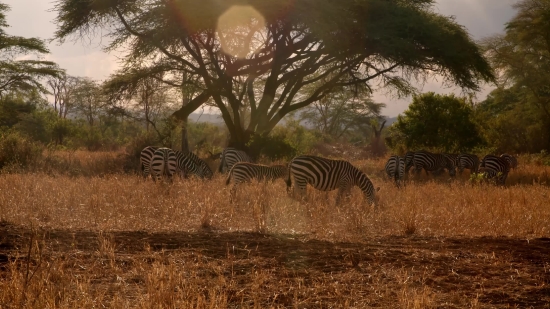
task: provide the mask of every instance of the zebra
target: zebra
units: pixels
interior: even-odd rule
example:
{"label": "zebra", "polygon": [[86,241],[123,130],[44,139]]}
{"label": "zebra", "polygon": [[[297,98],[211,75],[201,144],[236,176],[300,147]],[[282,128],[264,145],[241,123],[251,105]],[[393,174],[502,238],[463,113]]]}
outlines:
{"label": "zebra", "polygon": [[408,151],[405,155],[405,174],[408,175],[410,168],[414,166],[414,155],[415,153],[411,151]]}
{"label": "zebra", "polygon": [[213,175],[212,171],[206,162],[205,162],[192,152],[187,152],[175,151],[177,164],[177,168],[182,172],[182,175],[185,179],[189,173],[194,174],[201,178],[211,179]]}
{"label": "zebra", "polygon": [[453,158],[448,155],[440,154],[436,154],[425,151],[419,151],[415,153],[413,160],[416,172],[418,175],[423,168],[428,176],[428,171],[435,172],[439,171],[444,168],[448,170],[450,176],[455,176],[456,172],[456,169]]}
{"label": "zebra", "polygon": [[154,175],[153,180],[160,180],[161,177],[166,176],[172,181],[172,177],[175,172],[176,174],[177,167],[176,154],[172,149],[168,148],[158,148],[154,153],[151,162],[150,166],[152,171]]}
{"label": "zebra", "polygon": [[336,205],[338,205],[342,195],[349,192],[353,186],[358,186],[362,191],[369,204],[376,204],[377,200],[375,194],[380,188],[375,189],[372,182],[364,173],[347,161],[341,160],[334,160],[313,156],[308,156],[304,155],[293,158],[289,164],[286,182],[287,186],[287,191],[289,191],[292,184],[291,178],[294,177],[295,189],[299,190],[302,195],[305,191],[308,183],[316,189],[322,191],[331,191],[337,189],[339,190],[336,200]]}
{"label": "zebra", "polygon": [[517,168],[518,164],[517,158],[509,154],[505,153],[506,154],[502,154],[500,157],[505,159],[509,162],[510,168],[514,169]]}
{"label": "zebra", "polygon": [[462,174],[464,170],[465,169],[469,169],[471,174],[472,173],[477,173],[479,166],[480,162],[479,157],[473,154],[460,154],[457,159],[458,163],[457,167],[460,174]]}
{"label": "zebra", "polygon": [[283,165],[278,165],[270,166],[257,164],[246,162],[238,162],[234,164],[229,173],[226,180],[226,185],[230,185],[231,179],[233,179],[234,184],[230,192],[230,202],[233,199],[237,188],[237,185],[243,182],[248,182],[255,178],[255,179],[268,181],[269,180],[273,181],[279,178],[284,178],[288,172],[287,166]]}
{"label": "zebra", "polygon": [[151,174],[150,165],[151,161],[153,157],[154,153],[159,147],[151,146],[147,146],[141,151],[140,156],[140,168],[142,172],[144,177],[146,178]]}
{"label": "zebra", "polygon": [[385,170],[388,176],[395,181],[396,187],[397,185],[398,189],[404,180],[405,170],[405,159],[404,157],[400,157],[396,155],[392,155],[388,160],[385,166]]}
{"label": "zebra", "polygon": [[480,167],[480,171],[484,173],[486,178],[491,179],[497,176],[496,184],[504,185],[507,177],[510,170],[510,164],[508,160],[502,157],[498,157],[493,155],[487,155],[481,160]]}
{"label": "zebra", "polygon": [[253,161],[247,153],[238,149],[229,147],[230,148],[225,148],[220,157],[221,160],[218,171],[221,173],[228,171],[230,171],[233,165],[238,162],[247,162],[252,163]]}

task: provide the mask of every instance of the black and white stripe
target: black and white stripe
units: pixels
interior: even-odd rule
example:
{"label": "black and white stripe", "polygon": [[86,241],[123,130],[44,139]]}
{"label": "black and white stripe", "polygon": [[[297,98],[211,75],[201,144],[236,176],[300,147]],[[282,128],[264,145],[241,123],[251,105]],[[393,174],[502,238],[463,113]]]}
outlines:
{"label": "black and white stripe", "polygon": [[457,159],[458,163],[457,167],[460,174],[465,170],[463,169],[469,169],[471,174],[472,173],[477,173],[479,166],[480,162],[479,157],[473,154],[460,154]]}
{"label": "black and white stripe", "polygon": [[279,178],[283,178],[287,175],[288,171],[287,166],[283,165],[278,165],[270,166],[257,164],[246,162],[238,162],[233,165],[226,180],[226,185],[230,184],[231,180],[233,180],[234,184],[231,190],[231,199],[234,196],[237,185],[243,182],[248,182],[254,179],[272,181]]}
{"label": "black and white stripe", "polygon": [[147,146],[141,151],[140,156],[140,168],[142,172],[144,177],[148,177],[151,173],[150,166],[154,153],[159,147],[151,146]]}
{"label": "black and white stripe", "polygon": [[497,176],[496,182],[497,184],[504,185],[507,177],[510,170],[510,165],[508,161],[504,158],[491,155],[487,155],[481,160],[480,167],[479,171],[485,174],[486,178],[491,179]]}
{"label": "black and white stripe", "polygon": [[388,160],[385,166],[385,170],[390,179],[394,180],[397,187],[400,187],[404,180],[405,172],[405,158],[396,155],[392,155]]}
{"label": "black and white stripe", "polygon": [[168,148],[158,148],[154,153],[150,164],[154,180],[159,180],[166,175],[172,181],[172,175],[176,173],[177,167],[176,154],[172,149]]}
{"label": "black and white stripe", "polygon": [[220,165],[218,170],[221,174],[227,171],[230,171],[234,164],[238,162],[248,162],[252,163],[253,161],[247,153],[243,151],[239,150],[235,148],[225,148],[221,155],[221,160]]}
{"label": "black and white stripe", "polygon": [[514,169],[517,168],[518,164],[517,158],[509,154],[506,154],[506,153],[499,156],[507,160],[509,164],[510,168]]}
{"label": "black and white stripe", "polygon": [[371,204],[376,203],[375,193],[380,188],[375,189],[370,179],[364,173],[347,161],[339,160],[334,160],[313,156],[297,156],[290,162],[289,167],[288,177],[286,181],[288,190],[292,184],[291,178],[294,177],[294,186],[301,194],[305,193],[307,184],[312,185],[315,189],[323,191],[339,190],[337,196],[336,203],[338,204],[343,194],[349,192],[353,186],[358,186],[362,191],[366,200]]}
{"label": "black and white stripe", "polygon": [[456,169],[453,158],[448,155],[431,153],[426,151],[419,151],[415,153],[413,161],[417,174],[421,172],[423,168],[428,175],[428,171],[433,172],[438,171],[442,169],[447,169],[450,176],[454,176],[456,173]]}
{"label": "black and white stripe", "polygon": [[177,164],[177,169],[182,172],[182,173],[185,178],[190,174],[194,174],[201,178],[211,179],[213,175],[212,171],[206,162],[205,162],[192,152],[187,152],[175,151]]}
{"label": "black and white stripe", "polygon": [[410,169],[410,168],[414,166],[414,155],[415,153],[411,151],[408,151],[405,155],[405,174],[408,174]]}

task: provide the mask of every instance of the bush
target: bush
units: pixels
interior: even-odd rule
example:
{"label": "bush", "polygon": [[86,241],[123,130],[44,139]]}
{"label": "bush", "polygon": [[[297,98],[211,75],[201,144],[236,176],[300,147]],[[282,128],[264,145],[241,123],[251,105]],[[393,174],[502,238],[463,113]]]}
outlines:
{"label": "bush", "polygon": [[250,142],[246,145],[251,149],[252,152],[263,156],[272,161],[280,160],[284,159],[289,160],[296,155],[297,151],[293,146],[288,143],[285,136],[280,134],[275,134],[271,135],[256,135],[252,137]]}
{"label": "bush", "polygon": [[42,147],[16,132],[8,132],[0,135],[0,169],[1,169],[9,165],[15,165],[19,167],[27,167],[36,161],[41,155],[42,151]]}
{"label": "bush", "polygon": [[139,169],[139,160],[141,152],[146,146],[153,146],[158,145],[159,142],[156,134],[152,133],[144,133],[137,136],[127,145],[126,150],[126,159],[125,157],[123,168],[125,172],[138,171]]}

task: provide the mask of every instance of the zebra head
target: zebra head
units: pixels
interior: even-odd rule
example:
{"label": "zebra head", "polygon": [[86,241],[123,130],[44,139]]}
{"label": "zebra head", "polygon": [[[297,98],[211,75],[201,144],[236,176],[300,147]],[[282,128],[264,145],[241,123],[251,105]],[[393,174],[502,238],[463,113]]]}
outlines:
{"label": "zebra head", "polygon": [[203,177],[208,179],[212,179],[213,175],[213,172],[207,164],[203,161],[204,162],[201,162],[200,170],[200,174],[204,176]]}
{"label": "zebra head", "polygon": [[274,178],[285,178],[288,174],[288,166],[284,165],[275,165],[270,167],[272,168]]}
{"label": "zebra head", "polygon": [[451,176],[455,176],[456,174],[456,170],[455,157],[452,155],[444,154],[445,162],[445,168],[449,171],[449,175]]}

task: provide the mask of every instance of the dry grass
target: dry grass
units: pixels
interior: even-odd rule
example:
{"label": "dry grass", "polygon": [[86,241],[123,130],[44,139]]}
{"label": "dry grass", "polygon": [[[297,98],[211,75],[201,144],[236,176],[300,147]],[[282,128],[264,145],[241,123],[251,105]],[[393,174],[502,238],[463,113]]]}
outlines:
{"label": "dry grass", "polygon": [[509,176],[506,188],[469,183],[467,176],[451,181],[444,176],[434,180],[415,176],[404,189],[399,190],[382,177],[383,160],[354,162],[381,188],[379,209],[365,205],[357,188],[343,206],[334,207],[335,192],[325,193],[309,189],[307,202],[298,202],[287,195],[285,182],[242,184],[238,190],[235,203],[229,203],[229,190],[220,174],[211,181],[177,181],[173,184],[156,183],[109,168],[120,162],[120,154],[79,152],[70,154],[53,154],[60,166],[81,168],[73,174],[56,171],[59,166],[37,173],[13,173],[0,175],[0,308],[85,308],[106,306],[116,308],[227,308],[394,307],[400,308],[541,306],[550,302],[550,267],[548,263],[550,226],[548,166],[522,165]]}

